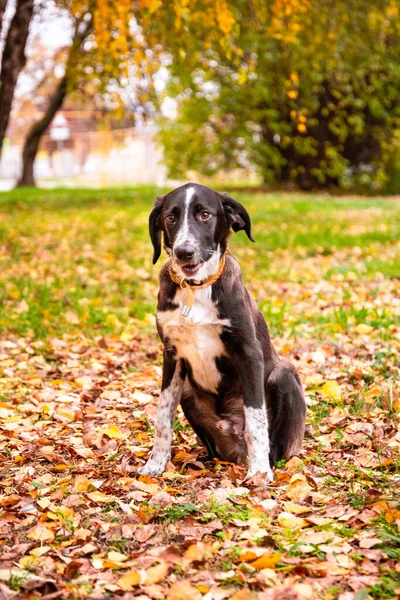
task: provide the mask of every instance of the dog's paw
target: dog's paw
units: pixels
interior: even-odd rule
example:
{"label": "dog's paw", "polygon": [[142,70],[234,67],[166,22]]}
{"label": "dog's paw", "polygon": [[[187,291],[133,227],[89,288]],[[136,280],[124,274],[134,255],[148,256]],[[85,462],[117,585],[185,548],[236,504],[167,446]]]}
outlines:
{"label": "dog's paw", "polygon": [[140,475],[157,476],[161,475],[165,469],[166,461],[160,461],[150,458],[144,466],[139,468],[137,471]]}
{"label": "dog's paw", "polygon": [[273,470],[269,467],[266,470],[262,469],[263,470],[253,471],[249,470],[244,480],[247,484],[256,485],[260,485],[265,484],[274,480]]}

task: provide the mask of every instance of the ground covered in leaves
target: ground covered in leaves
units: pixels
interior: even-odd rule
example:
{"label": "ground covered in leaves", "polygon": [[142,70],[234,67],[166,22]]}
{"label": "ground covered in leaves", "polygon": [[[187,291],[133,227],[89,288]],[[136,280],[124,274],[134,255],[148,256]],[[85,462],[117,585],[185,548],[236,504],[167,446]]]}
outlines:
{"label": "ground covered in leaves", "polygon": [[1,598],[125,598],[183,600],[267,600],[396,598],[400,593],[400,430],[399,426],[400,274],[400,202],[395,199],[332,198],[300,195],[237,195],[253,216],[256,245],[237,234],[230,245],[242,266],[245,280],[266,317],[279,353],[297,364],[307,394],[309,431],[301,455],[277,467],[273,484],[261,489],[243,484],[244,468],[208,460],[181,415],[176,419],[172,461],[162,478],[137,477],[137,467],[145,461],[152,443],[154,419],[160,386],[161,348],[156,336],[154,316],[158,267],[152,267],[146,219],[157,190],[146,188],[137,190],[24,192],[0,195],[0,592]]}

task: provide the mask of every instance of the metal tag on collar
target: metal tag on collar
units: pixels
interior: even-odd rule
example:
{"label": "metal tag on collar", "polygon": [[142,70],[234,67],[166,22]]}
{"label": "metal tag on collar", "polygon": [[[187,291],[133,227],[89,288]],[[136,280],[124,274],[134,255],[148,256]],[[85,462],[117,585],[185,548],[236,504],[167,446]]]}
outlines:
{"label": "metal tag on collar", "polygon": [[189,316],[191,308],[187,305],[185,304],[182,311],[182,316],[187,318]]}
{"label": "metal tag on collar", "polygon": [[187,295],[186,302],[183,308],[182,312],[182,316],[186,318],[189,316],[194,300],[194,293],[191,287],[186,284],[185,286],[182,286],[182,283],[180,287],[186,287],[187,291]]}

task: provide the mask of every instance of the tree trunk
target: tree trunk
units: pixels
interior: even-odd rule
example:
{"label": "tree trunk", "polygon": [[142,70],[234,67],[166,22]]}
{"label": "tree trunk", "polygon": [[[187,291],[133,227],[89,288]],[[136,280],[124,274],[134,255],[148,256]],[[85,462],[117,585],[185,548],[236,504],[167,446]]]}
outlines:
{"label": "tree trunk", "polygon": [[0,0],[0,35],[2,31],[3,16],[4,16],[5,9],[7,4],[7,0]]}
{"label": "tree trunk", "polygon": [[48,107],[46,113],[40,120],[33,124],[28,133],[24,143],[22,158],[23,158],[22,173],[17,183],[16,187],[30,186],[35,186],[34,173],[34,163],[41,139],[59,109],[61,108],[68,91],[68,84],[74,83],[74,70],[81,57],[82,45],[90,32],[92,26],[91,21],[84,22],[82,18],[76,20],[74,34],[68,57],[66,64],[64,76],[60,79],[53,93],[50,98]]}
{"label": "tree trunk", "polygon": [[[8,31],[1,63],[0,84],[0,157],[3,139],[8,125],[14,93],[18,77],[26,61],[25,50],[26,42],[28,37],[30,24],[33,13],[34,0],[17,0],[16,11],[12,20]],[[4,0],[0,0],[0,7],[4,4]]]}
{"label": "tree trunk", "polygon": [[18,180],[17,187],[30,186],[35,186],[34,171],[34,163],[41,139],[44,133],[51,123],[55,115],[62,105],[67,92],[68,77],[66,73],[59,81],[55,90],[50,99],[48,107],[45,114],[40,120],[33,124],[29,131],[25,140],[22,157],[23,159],[22,173],[20,179]]}

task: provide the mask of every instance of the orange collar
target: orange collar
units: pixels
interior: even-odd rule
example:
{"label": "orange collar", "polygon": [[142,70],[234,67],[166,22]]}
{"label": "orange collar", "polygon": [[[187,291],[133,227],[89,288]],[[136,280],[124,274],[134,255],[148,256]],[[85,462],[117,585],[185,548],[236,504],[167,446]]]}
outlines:
{"label": "orange collar", "polygon": [[173,282],[180,286],[182,288],[189,288],[193,290],[201,289],[213,284],[219,279],[223,271],[225,264],[225,254],[223,254],[220,260],[219,267],[216,273],[207,277],[204,281],[197,284],[189,284],[186,279],[177,275],[173,270],[171,266],[168,267],[169,274]]}
{"label": "orange collar", "polygon": [[173,270],[171,266],[168,267],[169,274],[173,282],[180,286],[181,289],[187,289],[187,293],[186,302],[183,308],[182,316],[188,317],[194,302],[194,290],[198,290],[209,286],[215,283],[220,277],[223,271],[225,264],[225,253],[221,256],[219,267],[216,273],[210,276],[203,281],[198,284],[193,285],[188,283],[183,277],[179,277]]}

